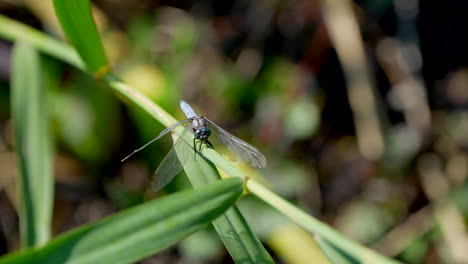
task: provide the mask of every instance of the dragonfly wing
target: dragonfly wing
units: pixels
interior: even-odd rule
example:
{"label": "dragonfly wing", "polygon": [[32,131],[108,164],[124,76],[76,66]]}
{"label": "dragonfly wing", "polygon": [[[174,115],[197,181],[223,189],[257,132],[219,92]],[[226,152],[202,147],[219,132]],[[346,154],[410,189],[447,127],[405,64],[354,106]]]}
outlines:
{"label": "dragonfly wing", "polygon": [[210,127],[218,133],[212,133],[208,140],[214,145],[216,150],[222,154],[227,156],[231,161],[242,161],[249,162],[252,167],[262,168],[266,167],[267,161],[264,155],[256,148],[242,140],[236,137],[223,129],[210,120],[205,118],[210,125]]}
{"label": "dragonfly wing", "polygon": [[185,120],[180,121],[168,127],[161,132],[160,133],[154,140],[156,140],[163,136],[169,132],[175,129],[179,126],[184,124],[185,122],[189,121],[189,119],[185,119]]}
{"label": "dragonfly wing", "polygon": [[183,139],[190,128],[190,126],[186,126],[184,130],[179,137],[169,152],[155,171],[151,185],[152,185],[152,189],[156,192],[160,190],[170,182],[171,182],[174,177],[181,172],[190,154],[190,147]]}
{"label": "dragonfly wing", "polygon": [[121,160],[121,162],[125,161],[126,160],[131,156],[136,153],[142,150],[152,143],[160,138],[169,132],[175,129],[179,126],[184,124],[185,122],[189,121],[189,119],[185,119],[174,124],[163,130],[158,136],[146,143],[146,144],[135,150],[130,154]]}
{"label": "dragonfly wing", "polygon": [[192,118],[198,115],[190,105],[186,102],[182,100],[181,102],[180,100],[180,107],[184,113],[187,117],[188,118]]}

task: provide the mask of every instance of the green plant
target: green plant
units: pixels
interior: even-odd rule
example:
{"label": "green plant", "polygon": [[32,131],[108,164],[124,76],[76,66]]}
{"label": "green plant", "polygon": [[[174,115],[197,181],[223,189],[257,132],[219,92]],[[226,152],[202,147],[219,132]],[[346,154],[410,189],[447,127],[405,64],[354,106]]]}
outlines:
{"label": "green plant", "polygon": [[46,91],[41,71],[41,61],[39,53],[25,42],[20,42],[15,45],[13,52],[12,105],[18,165],[20,173],[18,181],[20,202],[20,217],[21,241],[23,247],[36,247],[45,243],[50,237],[50,232],[53,194],[52,159],[51,137],[49,132]]}
{"label": "green plant", "polygon": [[[196,190],[187,192],[136,207],[93,224],[79,228],[57,237],[44,246],[1,258],[0,263],[9,263],[28,262],[32,259],[42,259],[48,263],[89,263],[104,262],[111,263],[135,261],[164,248],[212,221],[223,242],[236,263],[272,263],[273,261],[234,203],[241,194],[243,182],[247,190],[286,216],[292,221],[320,238],[322,247],[332,262],[340,263],[343,252],[357,262],[376,263],[399,263],[383,256],[344,237],[328,226],[302,211],[246,175],[212,149],[204,149],[203,154],[211,161],[193,162],[189,161],[185,168],[186,173]],[[111,72],[96,28],[91,15],[90,4],[88,0],[54,0],[56,13],[69,40],[73,44],[72,48],[41,33],[4,17],[0,17],[0,35],[9,40],[27,44],[17,44],[19,49],[29,50],[33,48],[66,62],[102,80],[117,93],[146,112],[167,127],[177,121],[160,107],[121,80]],[[110,234],[121,228],[120,237],[112,239],[113,243],[98,239],[101,235]],[[217,183],[220,177],[214,165],[220,168],[230,176],[237,178]],[[136,236],[130,243],[122,242],[126,236]],[[166,212],[156,216],[150,213],[156,209]],[[144,250],[138,249],[142,243],[152,244]],[[33,230],[37,228],[31,222],[27,228]],[[33,55],[17,60],[36,59]],[[133,234],[136,225],[143,230]],[[39,70],[39,66],[33,66],[32,72]],[[53,196],[51,187],[46,195]],[[36,242],[27,242],[28,246],[36,245]],[[31,199],[31,208],[36,207]],[[201,210],[188,210],[194,207]],[[46,236],[38,245],[44,243]],[[162,243],[150,243],[154,240]],[[15,129],[22,126],[15,124]]]}
{"label": "green plant", "polygon": [[128,263],[148,256],[164,249],[191,233],[207,225],[233,204],[242,194],[243,189],[241,179],[228,179],[204,187],[199,189],[182,192],[145,203],[110,216],[93,223],[85,225],[60,235],[45,245],[36,249],[32,249],[9,255],[0,259],[0,263]]}

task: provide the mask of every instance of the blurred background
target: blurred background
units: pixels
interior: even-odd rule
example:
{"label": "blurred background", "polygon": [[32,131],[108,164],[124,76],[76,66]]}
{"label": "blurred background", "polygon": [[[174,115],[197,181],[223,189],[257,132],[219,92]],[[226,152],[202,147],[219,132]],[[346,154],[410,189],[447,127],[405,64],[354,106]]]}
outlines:
{"label": "blurred background", "polygon": [[[242,168],[279,194],[351,238],[406,263],[468,263],[467,203],[468,139],[468,1],[367,0],[209,1],[95,0],[93,10],[110,61],[116,74],[180,120],[185,118],[177,106],[180,99],[186,100],[199,112],[232,133],[262,150],[269,162],[267,168],[255,171],[247,167]],[[54,235],[164,194],[192,187],[181,174],[160,193],[153,193],[148,187],[149,179],[171,146],[170,136],[158,141],[125,163],[121,159],[158,134],[164,127],[136,107],[121,100],[101,82],[84,73],[45,55],[45,75],[50,93],[50,117],[55,139],[55,198],[53,228]],[[19,245],[15,176],[17,172],[13,153],[9,87],[11,43],[0,39],[0,255],[16,250]],[[278,263],[302,263],[318,254],[310,236],[254,197],[246,196],[238,205]],[[209,228],[187,238],[177,245],[140,263],[228,263],[232,261],[213,229]],[[0,0],[0,13],[59,38],[64,39],[50,1],[26,0]]]}

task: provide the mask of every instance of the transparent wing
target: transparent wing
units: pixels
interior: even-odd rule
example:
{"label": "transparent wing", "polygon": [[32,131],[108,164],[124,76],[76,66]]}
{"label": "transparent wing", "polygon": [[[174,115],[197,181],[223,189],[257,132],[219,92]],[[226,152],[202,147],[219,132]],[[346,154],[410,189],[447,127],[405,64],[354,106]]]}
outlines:
{"label": "transparent wing", "polygon": [[190,105],[186,102],[182,100],[181,102],[180,100],[180,107],[184,113],[187,117],[187,118],[191,118],[197,116],[199,116],[198,115]]}
{"label": "transparent wing", "polygon": [[169,132],[175,129],[179,126],[184,124],[185,122],[189,121],[189,119],[185,119],[185,120],[180,121],[163,130],[159,135],[141,147],[135,150],[130,154],[121,160],[121,162],[123,162],[134,154],[142,150],[149,145],[163,136]]}
{"label": "transparent wing", "polygon": [[170,182],[176,175],[180,173],[184,166],[190,154],[193,150],[188,143],[183,140],[183,139],[191,127],[187,125],[169,152],[159,166],[155,172],[151,183],[152,189],[156,192],[160,190]]}
{"label": "transparent wing", "polygon": [[242,161],[250,163],[252,167],[262,168],[266,167],[267,161],[264,155],[256,148],[242,140],[234,136],[220,127],[210,120],[205,118],[210,125],[211,130],[213,130],[210,137],[209,136],[209,141],[214,145],[215,150],[222,154],[227,156],[231,161]]}

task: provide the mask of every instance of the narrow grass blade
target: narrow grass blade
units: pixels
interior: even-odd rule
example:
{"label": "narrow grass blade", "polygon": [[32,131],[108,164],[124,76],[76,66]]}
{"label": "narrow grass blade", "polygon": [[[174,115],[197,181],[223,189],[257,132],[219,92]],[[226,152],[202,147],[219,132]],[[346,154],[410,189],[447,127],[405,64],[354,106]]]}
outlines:
{"label": "narrow grass blade", "polygon": [[226,247],[236,263],[275,263],[260,241],[255,233],[253,232],[238,208],[235,206],[228,210],[220,217],[213,221],[214,226]]}
{"label": "narrow grass blade", "polygon": [[52,152],[47,109],[46,94],[42,78],[40,56],[34,49],[27,44],[21,42],[14,45],[12,60],[12,111],[17,159],[20,173],[18,181],[20,206],[20,213],[19,211],[21,240],[22,247],[35,247],[45,243],[49,240],[53,199]]}
{"label": "narrow grass blade", "polygon": [[[213,224],[223,242],[233,259],[235,263],[275,263],[256,235],[252,230],[239,210],[236,206],[229,209],[220,217],[213,221]],[[196,159],[190,159],[185,166],[186,173],[193,185],[197,188],[211,182],[215,182],[220,180],[219,174],[213,164],[207,161],[202,157],[197,155]]]}
{"label": "narrow grass blade", "polygon": [[84,70],[84,65],[74,48],[56,39],[52,38],[41,32],[35,29],[4,16],[0,15],[0,35],[1,37],[13,42],[20,40],[29,43],[38,50],[56,58],[60,60],[68,63],[80,69]]}
{"label": "narrow grass blade", "polygon": [[331,244],[325,240],[319,238],[318,237],[317,242],[320,247],[325,254],[333,264],[358,264],[362,262],[360,262],[348,255]]}
{"label": "narrow grass blade", "polygon": [[98,76],[101,76],[109,70],[107,61],[102,43],[97,29],[92,16],[90,0],[53,0],[54,6],[58,18],[67,37],[78,52],[80,56],[85,63],[89,71]]}
{"label": "narrow grass blade", "polygon": [[289,218],[298,225],[306,230],[315,234],[325,239],[337,248],[359,261],[367,263],[380,264],[393,264],[400,263],[399,261],[393,260],[374,251],[362,245],[347,238],[339,233],[331,227],[306,213],[253,180],[248,180],[246,185],[249,191]]}
{"label": "narrow grass blade", "polygon": [[123,101],[128,101],[135,104],[147,113],[156,120],[157,120],[167,127],[177,122],[178,121],[163,109],[137,90],[133,88],[127,84],[121,81],[118,77],[111,73],[106,74],[102,77],[112,89],[120,95],[123,96]]}
{"label": "narrow grass blade", "polygon": [[75,264],[94,263],[132,263],[166,248],[174,244],[181,239],[205,226],[231,206],[243,193],[243,182],[239,179],[228,179],[208,185],[196,190],[185,191],[148,202],[113,215],[91,224],[80,227],[59,236],[48,244],[41,248],[7,256],[0,260],[0,264],[16,263],[43,263],[54,264],[71,263]]}

